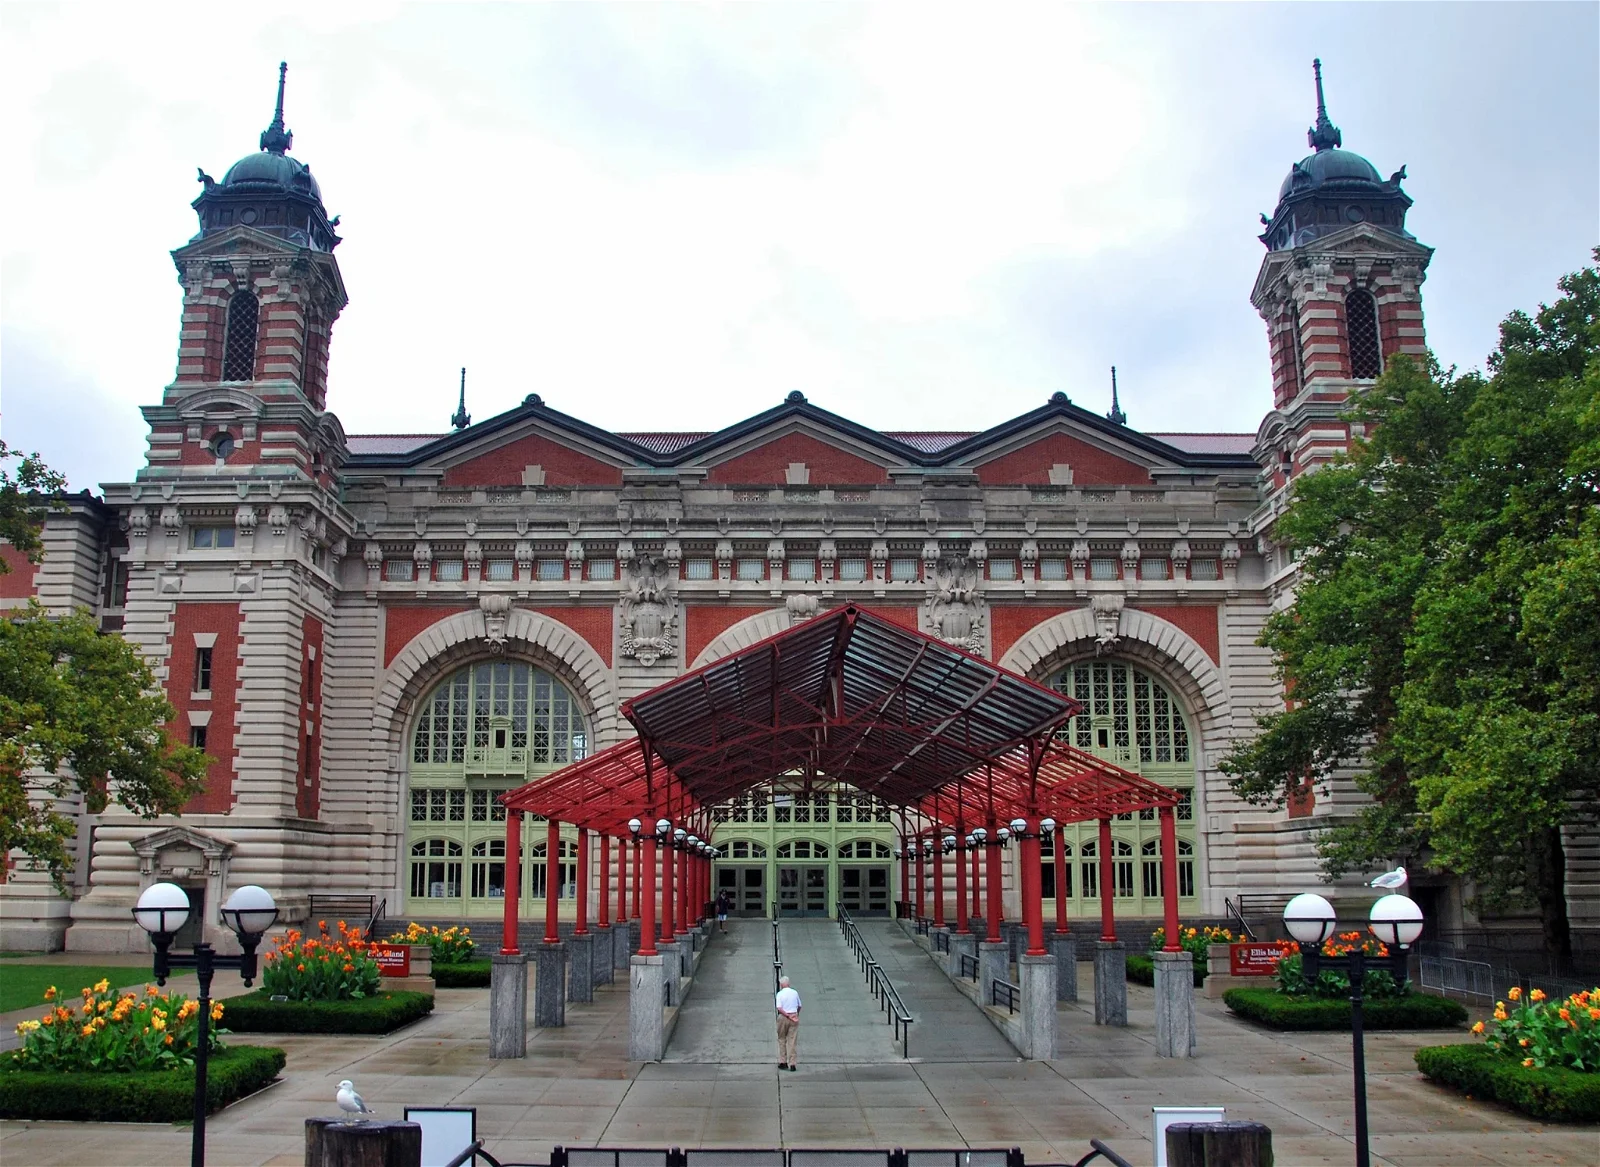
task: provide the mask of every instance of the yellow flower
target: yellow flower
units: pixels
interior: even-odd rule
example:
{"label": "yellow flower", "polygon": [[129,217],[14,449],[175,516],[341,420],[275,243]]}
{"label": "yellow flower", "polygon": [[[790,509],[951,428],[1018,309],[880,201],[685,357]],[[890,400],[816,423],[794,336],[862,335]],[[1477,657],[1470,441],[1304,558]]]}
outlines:
{"label": "yellow flower", "polygon": [[214,1022],[221,1022],[224,1011],[224,1006],[220,1003],[215,1003],[211,1011],[211,1020]]}
{"label": "yellow flower", "polygon": [[80,1032],[81,1036],[86,1037],[92,1037],[95,1031],[95,1027],[91,1024],[89,1025],[85,1025]]}
{"label": "yellow flower", "polygon": [[102,979],[93,986],[94,992],[99,993],[107,992],[110,987],[108,979]]}
{"label": "yellow flower", "polygon": [[1528,1038],[1524,1037],[1519,1039],[1519,1047],[1526,1048],[1531,1044]]}
{"label": "yellow flower", "polygon": [[52,985],[46,989],[43,999],[47,1001],[54,1000],[57,995],[57,990],[56,986]]}
{"label": "yellow flower", "polygon": [[1544,1001],[1548,998],[1543,991],[1535,987],[1530,994],[1530,1000],[1535,1003],[1539,1003]]}
{"label": "yellow flower", "polygon": [[40,1028],[41,1022],[34,1020],[26,1020],[16,1025],[16,1032],[20,1035],[24,1035]]}
{"label": "yellow flower", "polygon": [[1508,992],[1508,996],[1510,1000],[1517,1001],[1521,999],[1522,991],[1520,986],[1512,986]]}
{"label": "yellow flower", "polygon": [[108,1011],[112,1008],[112,1002],[108,1000],[102,1000],[98,1006],[98,1012],[102,1014]]}
{"label": "yellow flower", "polygon": [[151,1027],[158,1032],[163,1031],[166,1027],[166,1022],[164,1018],[158,1014],[151,1019]]}
{"label": "yellow flower", "polygon": [[1472,1028],[1471,1032],[1480,1035],[1485,1031],[1485,1025],[1483,1021],[1478,1021]]}

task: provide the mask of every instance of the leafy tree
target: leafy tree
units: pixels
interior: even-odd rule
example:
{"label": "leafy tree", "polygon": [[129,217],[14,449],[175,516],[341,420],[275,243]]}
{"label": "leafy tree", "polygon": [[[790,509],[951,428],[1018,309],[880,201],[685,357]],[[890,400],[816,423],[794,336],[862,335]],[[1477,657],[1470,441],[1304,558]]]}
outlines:
{"label": "leafy tree", "polygon": [[1484,905],[1537,904],[1548,952],[1561,965],[1571,961],[1560,828],[1600,787],[1600,451],[1600,272],[1590,267],[1559,280],[1562,297],[1533,315],[1508,316],[1486,374],[1462,375],[1395,357],[1378,381],[1352,396],[1349,417],[1365,429],[1343,459],[1299,481],[1277,531],[1302,557],[1295,604],[1269,621],[1260,642],[1273,649],[1289,690],[1290,707],[1260,719],[1260,736],[1237,746],[1222,765],[1237,792],[1257,803],[1280,803],[1299,785],[1350,767],[1371,804],[1325,831],[1318,843],[1329,876],[1399,858],[1445,868],[1473,881]]}
{"label": "leafy tree", "polygon": [[164,726],[176,716],[145,661],[122,636],[102,634],[87,611],[56,619],[35,603],[0,618],[0,852],[22,849],[35,869],[45,868],[61,889],[73,862],[66,846],[76,830],[73,818],[56,810],[53,802],[80,792],[90,813],[103,811],[111,798],[145,818],[175,812],[204,788],[205,770],[211,759],[198,749],[171,741]]}
{"label": "leafy tree", "polygon": [[[50,505],[48,501],[66,487],[66,478],[43,463],[38,454],[24,455],[10,448],[0,439],[0,540],[9,543],[36,564],[43,556],[41,532]],[[0,557],[0,575],[11,570],[4,559]],[[19,459],[14,477],[7,463],[13,459]]]}

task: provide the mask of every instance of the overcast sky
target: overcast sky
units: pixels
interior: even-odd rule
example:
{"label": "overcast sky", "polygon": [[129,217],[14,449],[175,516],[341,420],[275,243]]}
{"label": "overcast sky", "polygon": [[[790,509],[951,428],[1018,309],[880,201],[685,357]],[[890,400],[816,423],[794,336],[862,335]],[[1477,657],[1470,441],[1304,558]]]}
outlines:
{"label": "overcast sky", "polygon": [[182,298],[168,252],[193,236],[197,165],[220,178],[270,121],[278,60],[290,62],[286,120],[346,239],[337,252],[351,300],[334,331],[329,402],[349,432],[442,432],[454,407],[459,366],[468,366],[468,408],[480,421],[538,391],[550,405],[612,429],[716,429],[775,404],[795,388],[822,406],[878,428],[981,429],[1042,403],[1056,389],[1103,412],[1115,363],[1131,425],[1144,430],[1254,430],[1270,401],[1264,328],[1247,298],[1264,250],[1255,238],[1315,114],[1310,58],[1323,57],[1331,118],[1384,175],[1408,164],[1409,229],[1437,251],[1424,288],[1429,342],[1444,362],[1480,367],[1505,313],[1546,299],[1600,238],[1600,7],[1594,4],[956,5],[141,4],[0,5],[0,99],[7,152],[0,320],[0,434],[67,472],[74,488],[129,478],[144,461],[143,404],[156,403],[173,375]]}

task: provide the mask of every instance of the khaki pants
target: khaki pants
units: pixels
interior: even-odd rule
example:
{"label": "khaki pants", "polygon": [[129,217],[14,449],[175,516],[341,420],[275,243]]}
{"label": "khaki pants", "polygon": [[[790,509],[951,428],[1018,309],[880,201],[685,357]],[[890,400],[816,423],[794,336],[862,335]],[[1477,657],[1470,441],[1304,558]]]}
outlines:
{"label": "khaki pants", "polygon": [[780,1063],[793,1066],[797,1064],[796,1053],[799,1024],[798,1020],[779,1012],[777,1016],[777,1033]]}

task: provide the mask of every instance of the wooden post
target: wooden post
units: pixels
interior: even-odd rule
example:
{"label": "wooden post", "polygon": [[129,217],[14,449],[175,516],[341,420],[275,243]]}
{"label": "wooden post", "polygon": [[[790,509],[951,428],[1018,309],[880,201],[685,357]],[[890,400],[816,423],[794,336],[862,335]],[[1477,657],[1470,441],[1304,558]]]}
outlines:
{"label": "wooden post", "polygon": [[378,1120],[351,1122],[342,1118],[316,1117],[305,1119],[305,1167],[421,1167],[422,1129],[418,1123]]}
{"label": "wooden post", "polygon": [[1274,1167],[1270,1128],[1259,1122],[1229,1121],[1209,1123],[1173,1123],[1166,1128],[1166,1152],[1168,1167]]}

